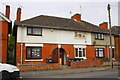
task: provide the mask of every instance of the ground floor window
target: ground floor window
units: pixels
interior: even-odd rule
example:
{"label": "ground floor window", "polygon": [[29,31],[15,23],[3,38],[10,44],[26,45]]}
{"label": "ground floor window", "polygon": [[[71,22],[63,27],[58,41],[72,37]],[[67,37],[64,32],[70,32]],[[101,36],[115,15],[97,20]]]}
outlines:
{"label": "ground floor window", "polygon": [[26,54],[27,52],[26,57],[28,59],[41,59],[42,57],[42,48],[40,47],[27,47],[27,51]]}
{"label": "ground floor window", "polygon": [[75,56],[77,58],[79,58],[86,57],[86,53],[85,48],[75,48],[75,53],[76,51]]}
{"label": "ground floor window", "polygon": [[96,48],[96,57],[100,58],[104,57],[104,48]]}

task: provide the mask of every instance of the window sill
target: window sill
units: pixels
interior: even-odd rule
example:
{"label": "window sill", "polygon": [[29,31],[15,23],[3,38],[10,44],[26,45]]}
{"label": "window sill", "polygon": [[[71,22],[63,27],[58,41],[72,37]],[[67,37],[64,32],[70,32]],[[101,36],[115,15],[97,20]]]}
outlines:
{"label": "window sill", "polygon": [[43,61],[43,59],[27,59],[24,61]]}
{"label": "window sill", "polygon": [[74,58],[79,58],[88,59],[86,57],[76,57]]}

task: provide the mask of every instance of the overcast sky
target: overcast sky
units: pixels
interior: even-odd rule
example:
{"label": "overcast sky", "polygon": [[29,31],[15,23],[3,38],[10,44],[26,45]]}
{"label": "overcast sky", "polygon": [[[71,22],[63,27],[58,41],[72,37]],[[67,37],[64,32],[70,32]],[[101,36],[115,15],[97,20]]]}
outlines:
{"label": "overcast sky", "polygon": [[[1,0],[0,3],[0,12],[5,13],[5,5],[10,5],[11,9],[11,15],[10,17],[12,21],[14,21],[16,17],[16,12],[18,7],[21,7],[22,9],[22,20],[28,19],[39,15],[43,15],[54,16],[58,17],[69,18],[76,13],[80,13],[82,16],[82,20],[83,20],[87,21],[96,25],[98,25],[103,22],[108,22],[108,17],[107,8],[108,2],[111,6],[111,12],[112,26],[117,25],[118,25],[118,1],[120,0],[116,0],[116,2],[113,0],[106,0],[108,1],[98,0],[94,1],[94,0],[64,0],[59,1],[51,0],[43,0],[45,1],[39,0],[25,0],[27,1],[20,0],[16,1],[18,0],[11,0],[11,2],[8,0]],[[71,15],[70,13],[71,11]]]}

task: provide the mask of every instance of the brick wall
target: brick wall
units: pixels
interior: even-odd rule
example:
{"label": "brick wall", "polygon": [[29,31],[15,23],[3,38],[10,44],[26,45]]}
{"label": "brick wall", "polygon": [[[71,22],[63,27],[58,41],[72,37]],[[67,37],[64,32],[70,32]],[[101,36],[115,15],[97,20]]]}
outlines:
{"label": "brick wall", "polygon": [[95,60],[90,60],[80,61],[76,61],[70,62],[70,68],[73,68],[71,69],[76,68],[81,68],[88,67],[101,66],[103,64],[103,60],[101,59],[93,59]]}
{"label": "brick wall", "polygon": [[8,47],[8,23],[5,21],[0,21],[0,22],[2,29],[1,28],[0,33],[2,33],[2,35],[0,37],[1,40],[0,41],[2,45],[0,45],[0,53],[1,51],[0,56],[3,56],[1,57],[0,57],[0,61],[2,61],[2,63],[6,63],[7,61],[7,53],[8,49],[7,51]]}
{"label": "brick wall", "polygon": [[95,57],[95,47],[92,45],[87,45],[86,52],[87,61],[88,60],[93,60]]}
{"label": "brick wall", "polygon": [[115,39],[115,58],[116,60],[120,60],[120,36],[116,36]]}
{"label": "brick wall", "polygon": [[37,70],[49,70],[62,69],[61,65],[59,64],[25,64],[27,65],[23,64],[25,65],[18,65],[18,69],[19,67],[20,71],[24,71]]}
{"label": "brick wall", "polygon": [[104,52],[104,56],[105,58],[109,58],[110,56],[110,48],[106,46],[105,45]]}

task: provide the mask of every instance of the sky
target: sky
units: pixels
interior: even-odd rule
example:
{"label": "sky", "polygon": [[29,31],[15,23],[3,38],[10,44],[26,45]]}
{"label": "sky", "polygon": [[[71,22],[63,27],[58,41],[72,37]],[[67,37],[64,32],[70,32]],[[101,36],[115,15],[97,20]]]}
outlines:
{"label": "sky", "polygon": [[[105,0],[107,1],[103,0],[59,0],[61,1],[53,0],[25,0],[27,1],[23,0],[1,0],[0,3],[0,12],[5,13],[5,5],[10,5],[11,9],[10,19],[14,22],[14,21],[16,18],[16,14],[17,8],[21,7],[22,11],[21,20],[29,19],[30,18],[41,15],[55,16],[57,17],[68,18],[70,19],[72,15],[76,14],[77,13],[81,14],[81,19],[85,21],[89,22],[93,24],[98,25],[101,23],[106,22],[108,22],[108,16],[107,5],[110,4],[111,6],[111,18],[112,26],[118,26],[118,1],[120,0]],[[70,13],[71,11],[71,15]]]}

